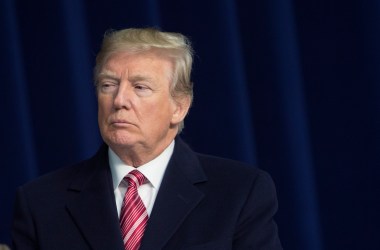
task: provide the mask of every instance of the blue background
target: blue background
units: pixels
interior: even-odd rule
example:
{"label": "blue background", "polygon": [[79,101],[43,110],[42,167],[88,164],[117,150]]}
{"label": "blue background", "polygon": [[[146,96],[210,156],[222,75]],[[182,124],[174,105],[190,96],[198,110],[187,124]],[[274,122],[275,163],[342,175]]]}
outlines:
{"label": "blue background", "polygon": [[1,170],[0,175],[0,242],[10,243],[9,229],[16,187],[42,174],[91,156],[101,143],[97,127],[95,92],[92,83],[92,67],[104,33],[108,29],[155,26],[167,31],[181,32],[191,39],[196,52],[193,79],[195,86],[195,99],[182,136],[196,151],[232,158],[256,165],[270,173],[278,188],[279,210],[276,218],[285,249],[305,250],[338,249],[380,249],[380,136],[380,1],[330,0],[253,0],[249,1],[217,0],[188,1],[178,0],[101,1],[88,0],[25,1],[0,0],[0,106],[1,110],[0,137]]}

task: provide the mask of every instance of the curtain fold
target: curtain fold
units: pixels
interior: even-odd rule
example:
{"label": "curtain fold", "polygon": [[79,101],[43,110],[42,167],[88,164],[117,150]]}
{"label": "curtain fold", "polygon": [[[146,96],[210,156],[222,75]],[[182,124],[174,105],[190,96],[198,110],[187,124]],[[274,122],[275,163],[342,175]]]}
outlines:
{"label": "curtain fold", "polygon": [[2,35],[0,65],[1,84],[0,99],[2,110],[2,118],[0,123],[1,137],[1,155],[4,160],[1,166],[2,172],[0,179],[1,184],[0,199],[1,206],[0,219],[1,223],[0,230],[0,241],[7,242],[9,239],[9,225],[11,221],[11,209],[16,188],[20,184],[36,177],[38,173],[37,164],[37,156],[34,147],[34,137],[31,120],[32,115],[29,108],[29,102],[27,80],[25,76],[24,65],[20,43],[20,38],[18,22],[15,16],[15,9],[12,1],[9,0],[0,2],[0,31]]}
{"label": "curtain fold", "polygon": [[93,152],[94,148],[88,148],[87,145],[98,145],[100,141],[96,119],[96,107],[95,88],[93,82],[92,66],[95,58],[95,52],[90,50],[88,46],[89,40],[85,7],[82,1],[61,1],[62,16],[64,20],[63,25],[63,33],[62,38],[64,39],[65,49],[68,55],[68,82],[67,87],[68,91],[72,92],[72,98],[70,106],[72,109],[73,118],[76,122],[75,124],[76,128],[73,132],[78,139],[78,144],[74,145],[76,151],[81,155],[85,155],[90,156]]}
{"label": "curtain fold", "polygon": [[305,99],[302,65],[300,60],[297,28],[295,24],[292,1],[273,1],[272,3],[268,3],[269,15],[273,17],[270,26],[273,37],[276,37],[270,42],[271,49],[275,55],[276,59],[272,69],[280,108],[278,120],[280,124],[285,147],[282,149],[284,157],[283,165],[286,166],[288,191],[292,194],[292,202],[297,209],[293,211],[295,220],[286,220],[287,227],[292,228],[297,236],[300,240],[294,247],[301,249],[305,249],[316,250],[323,249],[323,245],[319,220],[319,208],[316,186],[312,151],[310,139],[308,111]]}

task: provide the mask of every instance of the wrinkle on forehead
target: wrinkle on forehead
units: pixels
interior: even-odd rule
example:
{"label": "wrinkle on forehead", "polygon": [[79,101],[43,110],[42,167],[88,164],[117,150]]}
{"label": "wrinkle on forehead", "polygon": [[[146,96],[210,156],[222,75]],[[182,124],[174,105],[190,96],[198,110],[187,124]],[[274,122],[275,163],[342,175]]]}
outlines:
{"label": "wrinkle on forehead", "polygon": [[[174,69],[174,62],[172,58],[162,53],[156,52],[158,51],[147,51],[140,53],[136,54],[132,53],[124,52],[117,53],[109,57],[100,72],[97,78],[98,79],[106,78],[110,78],[118,80],[123,77],[131,81],[140,81],[144,80],[147,81],[151,81],[155,79],[149,73],[144,71],[144,69],[140,71],[136,72],[133,74],[129,75],[129,68],[127,67],[121,70],[121,75],[113,70],[110,69],[113,65],[120,66],[120,63],[116,63],[112,60],[119,59],[128,61],[128,57],[132,61],[141,59],[153,62],[157,62],[159,60],[164,62],[168,62],[170,65],[163,73],[168,80],[170,85],[172,84]],[[161,65],[155,63],[154,67]]]}

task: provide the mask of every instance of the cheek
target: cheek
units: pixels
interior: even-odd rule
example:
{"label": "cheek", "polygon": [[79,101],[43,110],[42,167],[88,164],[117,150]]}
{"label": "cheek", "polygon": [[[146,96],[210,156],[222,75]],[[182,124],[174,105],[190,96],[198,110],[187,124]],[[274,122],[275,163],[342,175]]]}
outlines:
{"label": "cheek", "polygon": [[151,124],[155,124],[157,127],[161,125],[167,126],[170,122],[171,118],[173,115],[173,108],[170,103],[168,103],[166,99],[165,101],[158,103],[153,104],[146,108],[145,113],[147,118],[151,120]]}
{"label": "cheek", "polygon": [[99,104],[98,105],[98,120],[101,121],[104,116],[104,111],[103,107]]}
{"label": "cheek", "polygon": [[104,113],[101,109],[102,108],[98,107],[98,125],[101,131],[103,131],[105,127],[105,122],[106,124],[105,119],[106,121]]}
{"label": "cheek", "polygon": [[106,120],[110,113],[112,108],[112,106],[106,104],[108,103],[103,100],[99,100],[98,103],[98,119],[99,125],[103,124]]}
{"label": "cheek", "polygon": [[109,111],[111,107],[112,109],[112,103],[111,98],[101,97],[103,98],[98,98],[98,113],[103,113],[103,114],[108,112],[108,109]]}

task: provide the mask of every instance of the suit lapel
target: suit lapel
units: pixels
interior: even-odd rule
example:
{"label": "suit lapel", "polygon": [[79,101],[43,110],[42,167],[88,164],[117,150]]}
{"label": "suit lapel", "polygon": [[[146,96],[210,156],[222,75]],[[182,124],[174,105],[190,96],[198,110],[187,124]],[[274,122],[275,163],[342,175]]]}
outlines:
{"label": "suit lapel", "polygon": [[204,194],[193,184],[206,181],[206,178],[195,154],[179,139],[177,139],[175,148],[173,154],[166,171],[151,214],[143,239],[140,250],[161,249],[173,235],[188,215],[197,205],[202,199]]}
{"label": "suit lapel", "polygon": [[114,197],[110,170],[108,164],[107,147],[103,146],[94,158],[90,159],[77,175],[68,190],[67,203],[67,208],[72,218],[87,241],[92,249],[124,249],[120,231]]}

